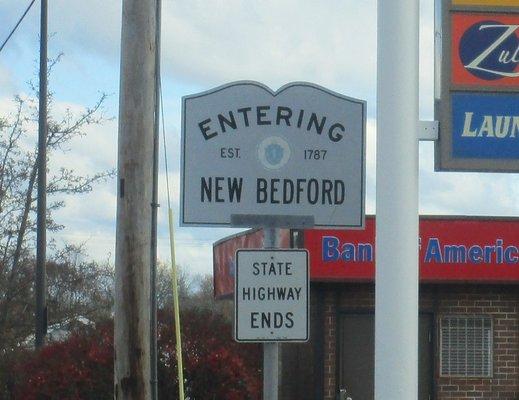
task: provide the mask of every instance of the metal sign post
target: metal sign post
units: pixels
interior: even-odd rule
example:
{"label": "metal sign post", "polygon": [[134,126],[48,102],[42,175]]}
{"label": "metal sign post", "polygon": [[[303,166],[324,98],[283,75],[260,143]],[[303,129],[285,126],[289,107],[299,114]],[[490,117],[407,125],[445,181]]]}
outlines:
{"label": "metal sign post", "polygon": [[309,274],[308,251],[299,249],[278,249],[279,230],[274,227],[263,228],[264,237],[262,249],[239,249],[236,253],[234,335],[237,342],[256,342],[263,343],[263,395],[265,400],[277,400],[279,389],[279,371],[280,365],[279,342],[303,342],[309,339]]}
{"label": "metal sign post", "polygon": [[416,400],[418,396],[418,139],[418,64],[419,0],[378,0],[377,133],[377,178],[376,269],[375,334],[375,400],[397,399],[402,400]]}
{"label": "metal sign post", "polygon": [[[263,400],[277,400],[279,392],[279,363],[280,359],[279,354],[279,342],[263,343]],[[263,228],[264,236],[264,241],[263,246],[265,249],[270,248],[276,248],[278,243],[278,229],[274,228]]]}

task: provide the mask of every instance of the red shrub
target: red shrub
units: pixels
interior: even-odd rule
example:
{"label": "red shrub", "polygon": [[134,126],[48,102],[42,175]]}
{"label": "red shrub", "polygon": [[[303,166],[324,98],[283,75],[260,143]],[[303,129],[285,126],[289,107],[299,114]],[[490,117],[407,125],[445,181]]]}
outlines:
{"label": "red shrub", "polygon": [[29,352],[14,366],[14,398],[28,400],[44,398],[50,399],[77,400],[99,400],[113,398],[113,343],[112,326],[108,325],[86,333],[75,333],[67,341],[51,344],[36,352]]}
{"label": "red shrub", "polygon": [[[261,350],[260,345],[238,344],[232,340],[231,324],[218,315],[206,311],[192,310],[182,313],[182,331],[185,387],[186,395],[195,400],[256,400],[261,398],[261,372],[260,368]],[[161,361],[159,365],[159,399],[178,399],[178,389],[174,328],[171,313],[159,317],[159,345]]]}
{"label": "red shrub", "polygon": [[[39,351],[26,351],[19,355],[9,368],[9,389],[0,390],[0,398],[19,400],[96,400],[113,399],[113,324],[108,324],[103,327],[92,330],[74,333],[70,338],[63,342],[51,344]],[[258,400],[261,396],[260,346],[239,344],[232,340],[231,325],[219,315],[199,310],[191,310],[182,314],[182,329],[185,387],[188,398],[192,400]],[[174,328],[170,312],[159,314],[158,365],[159,399],[178,399],[178,388]]]}

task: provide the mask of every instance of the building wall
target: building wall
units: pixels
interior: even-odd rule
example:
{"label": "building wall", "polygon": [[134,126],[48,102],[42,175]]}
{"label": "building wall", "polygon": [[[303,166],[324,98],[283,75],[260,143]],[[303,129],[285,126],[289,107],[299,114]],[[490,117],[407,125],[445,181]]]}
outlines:
{"label": "building wall", "polygon": [[335,399],[337,383],[336,382],[336,376],[337,358],[336,354],[337,340],[337,304],[341,293],[333,289],[325,291],[324,302],[324,383],[323,387],[324,395],[324,399]]}
{"label": "building wall", "polygon": [[[435,322],[434,348],[435,358],[434,378],[435,396],[437,400],[451,399],[519,400],[519,286],[502,285],[422,285],[420,289],[420,311],[433,313]],[[337,386],[337,317],[340,312],[374,312],[374,284],[313,284],[312,295],[312,322],[311,341],[297,349],[293,346],[283,354],[284,370],[291,364],[298,363],[297,369],[307,380],[302,383],[305,389],[301,397],[294,396],[286,391],[283,399],[313,399],[336,400]],[[453,314],[491,315],[493,322],[493,378],[455,378],[439,377],[439,320],[442,316]],[[316,365],[322,364],[322,376],[316,376]],[[298,379],[293,374],[290,380],[294,382]],[[301,353],[296,359],[293,353]],[[291,359],[285,358],[291,353]],[[286,387],[286,380],[281,384]]]}
{"label": "building wall", "polygon": [[322,363],[319,361],[323,359],[323,332],[322,328],[323,314],[323,299],[324,291],[318,289],[312,284],[310,295],[310,338],[308,342],[304,343],[289,343],[281,345],[281,382],[279,396],[279,400],[315,400],[322,397],[323,385],[323,378]]}
{"label": "building wall", "polygon": [[493,321],[493,378],[450,378],[440,377],[437,370],[437,399],[500,399],[515,400],[519,399],[519,288],[515,286],[502,286],[482,287],[476,286],[454,287],[442,286],[437,293],[438,311],[440,315],[445,314],[481,314],[491,316]]}

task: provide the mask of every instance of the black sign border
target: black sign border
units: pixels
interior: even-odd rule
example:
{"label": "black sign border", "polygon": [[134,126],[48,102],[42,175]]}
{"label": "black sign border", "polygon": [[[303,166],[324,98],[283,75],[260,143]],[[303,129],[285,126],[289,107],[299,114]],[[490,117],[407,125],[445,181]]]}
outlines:
{"label": "black sign border", "polygon": [[[205,227],[233,227],[230,220],[226,223],[204,222],[192,222],[185,219],[185,211],[186,203],[184,186],[186,169],[184,152],[186,147],[186,134],[185,130],[186,124],[186,103],[191,99],[207,96],[234,86],[249,85],[258,87],[266,91],[275,97],[284,91],[292,87],[297,86],[310,87],[337,98],[361,105],[362,113],[362,144],[361,149],[362,153],[361,162],[361,202],[360,219],[358,223],[347,225],[321,224],[317,224],[313,227],[324,229],[332,228],[341,229],[364,229],[365,223],[366,170],[367,112],[367,103],[366,101],[343,95],[316,84],[302,81],[291,82],[282,86],[277,90],[273,90],[267,86],[259,82],[250,80],[242,80],[225,84],[203,92],[182,97],[181,149],[181,158],[180,162],[181,168],[180,221],[180,226]],[[292,228],[290,225],[283,228]]]}
{"label": "black sign border", "polygon": [[[234,302],[233,335],[235,341],[239,343],[282,343],[286,342],[305,343],[309,341],[310,337],[310,257],[308,249],[237,249],[235,257],[235,275],[234,294],[233,298]],[[267,339],[238,339],[238,280],[238,258],[240,252],[304,252],[306,255],[306,261],[307,269],[306,273],[307,299],[307,304],[306,333],[306,338],[302,339],[275,339],[271,340]]]}

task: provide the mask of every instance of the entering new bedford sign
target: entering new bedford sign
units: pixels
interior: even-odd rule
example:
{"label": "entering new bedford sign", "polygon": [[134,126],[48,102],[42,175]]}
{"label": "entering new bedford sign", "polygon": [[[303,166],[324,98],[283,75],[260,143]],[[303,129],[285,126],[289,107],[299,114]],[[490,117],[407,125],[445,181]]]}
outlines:
{"label": "entering new bedford sign", "polygon": [[186,225],[215,226],[231,225],[231,217],[250,215],[312,217],[316,226],[361,228],[364,222],[365,131],[366,102],[346,97],[310,83],[290,83],[275,91],[257,82],[243,81],[228,84],[203,93],[183,97],[182,160],[182,187],[181,224]]}

